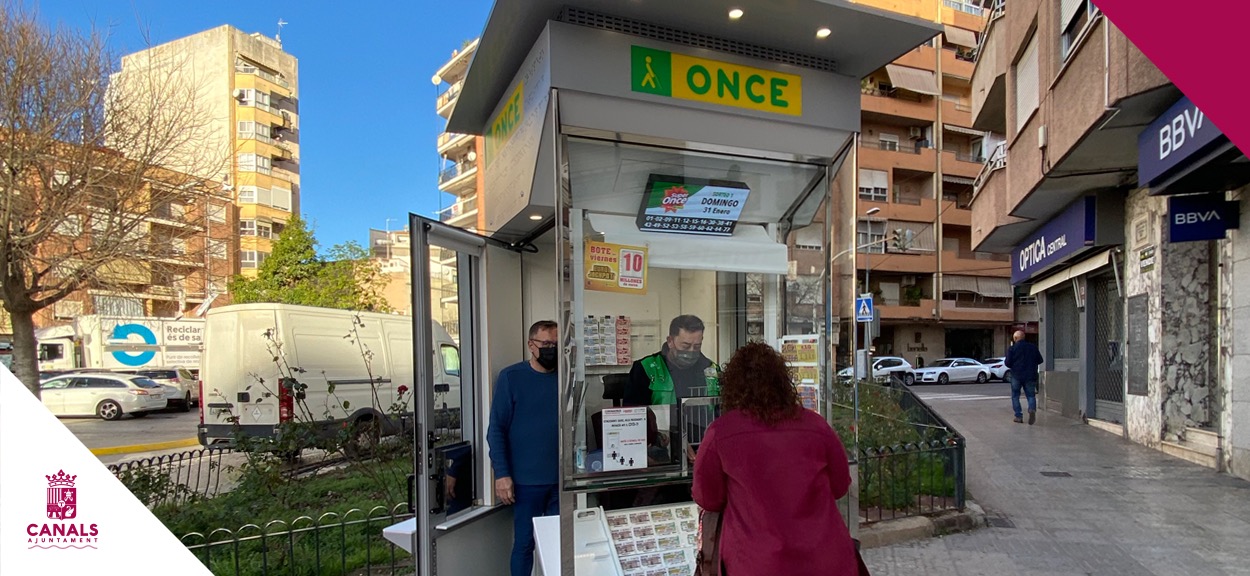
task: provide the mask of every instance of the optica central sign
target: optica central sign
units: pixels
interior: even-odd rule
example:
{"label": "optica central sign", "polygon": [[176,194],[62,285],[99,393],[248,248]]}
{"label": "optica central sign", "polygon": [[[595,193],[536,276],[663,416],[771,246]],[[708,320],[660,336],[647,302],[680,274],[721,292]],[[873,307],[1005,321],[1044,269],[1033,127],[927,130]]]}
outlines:
{"label": "optica central sign", "polygon": [[691,56],[634,45],[631,49],[631,91],[713,104],[795,116],[802,116],[802,76]]}

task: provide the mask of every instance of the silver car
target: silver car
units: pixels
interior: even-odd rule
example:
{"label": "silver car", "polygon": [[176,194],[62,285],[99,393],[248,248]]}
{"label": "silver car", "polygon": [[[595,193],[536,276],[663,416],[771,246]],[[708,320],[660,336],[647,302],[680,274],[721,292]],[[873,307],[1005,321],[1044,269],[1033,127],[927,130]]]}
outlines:
{"label": "silver car", "polygon": [[141,376],[102,372],[84,372],[53,377],[41,384],[40,396],[44,406],[57,416],[85,416],[94,415],[106,420],[119,420],[125,413],[137,418],[145,416],[151,412],[164,409],[167,405],[164,386]]}
{"label": "silver car", "polygon": [[196,377],[188,370],[180,367],[142,367],[138,368],[116,369],[112,372],[138,375],[148,378],[160,384],[174,388],[175,392],[169,399],[169,406],[182,412],[188,412],[192,406],[198,406],[199,394]]}

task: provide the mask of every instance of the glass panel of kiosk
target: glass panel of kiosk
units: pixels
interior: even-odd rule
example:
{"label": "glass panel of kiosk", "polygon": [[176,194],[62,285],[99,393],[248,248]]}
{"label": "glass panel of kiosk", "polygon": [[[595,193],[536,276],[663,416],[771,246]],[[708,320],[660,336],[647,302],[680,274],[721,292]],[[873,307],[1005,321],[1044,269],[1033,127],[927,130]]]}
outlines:
{"label": "glass panel of kiosk", "polygon": [[560,295],[573,338],[567,338],[566,433],[572,434],[572,446],[564,456],[564,488],[587,494],[585,504],[609,510],[690,501],[691,462],[704,432],[719,411],[719,380],[723,365],[738,347],[754,339],[778,346],[786,326],[780,301],[791,266],[786,238],[780,225],[805,193],[812,191],[824,176],[825,166],[568,137],[564,142],[568,160],[567,226],[560,234],[569,273]]}

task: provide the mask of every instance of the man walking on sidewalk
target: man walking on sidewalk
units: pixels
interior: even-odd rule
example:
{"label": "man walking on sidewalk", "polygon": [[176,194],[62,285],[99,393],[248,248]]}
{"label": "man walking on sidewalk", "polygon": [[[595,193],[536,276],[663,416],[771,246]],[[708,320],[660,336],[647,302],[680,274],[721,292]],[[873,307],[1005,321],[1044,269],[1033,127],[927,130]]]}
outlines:
{"label": "man walking on sidewalk", "polygon": [[1038,366],[1043,363],[1043,358],[1036,346],[1025,339],[1024,331],[1016,331],[1013,335],[1013,344],[1008,351],[1004,362],[1011,374],[1012,405],[1014,412],[1014,422],[1023,423],[1020,395],[1022,388],[1026,396],[1028,407],[1028,425],[1034,424],[1036,416],[1036,396],[1038,381]]}

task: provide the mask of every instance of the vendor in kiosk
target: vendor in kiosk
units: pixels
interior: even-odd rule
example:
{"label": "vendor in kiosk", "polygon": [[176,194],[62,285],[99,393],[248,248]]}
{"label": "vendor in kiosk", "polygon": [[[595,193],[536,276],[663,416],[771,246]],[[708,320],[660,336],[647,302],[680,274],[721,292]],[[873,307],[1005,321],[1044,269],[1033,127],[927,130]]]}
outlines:
{"label": "vendor in kiosk", "polygon": [[[718,395],[720,367],[701,352],[705,328],[703,321],[695,315],[682,315],[674,318],[670,323],[668,336],[660,351],[634,362],[631,368],[623,399],[624,406],[658,406],[678,404],[682,398]],[[692,426],[687,426],[686,437],[701,437],[703,430],[691,430]],[[688,446],[687,457],[694,460],[694,450]]]}

